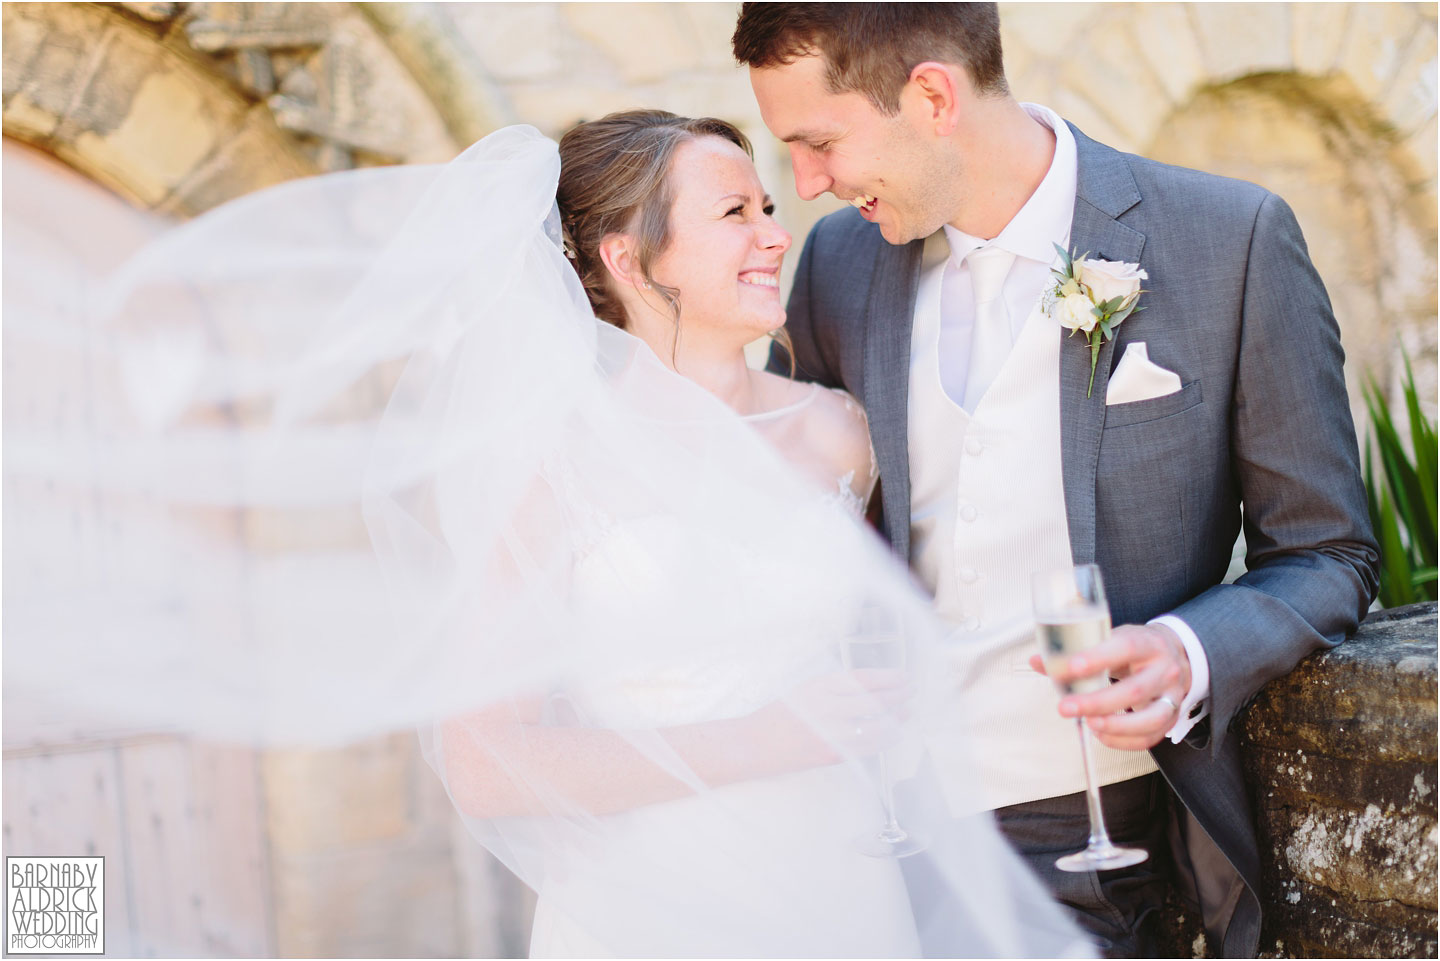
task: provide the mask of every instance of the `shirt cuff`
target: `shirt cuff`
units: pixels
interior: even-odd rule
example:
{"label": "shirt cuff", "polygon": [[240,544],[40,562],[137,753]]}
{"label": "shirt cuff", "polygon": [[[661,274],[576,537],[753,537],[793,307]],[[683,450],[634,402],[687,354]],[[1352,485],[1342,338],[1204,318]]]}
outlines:
{"label": "shirt cuff", "polygon": [[1191,674],[1190,688],[1179,708],[1179,717],[1176,723],[1166,734],[1173,744],[1180,744],[1193,727],[1209,714],[1209,671],[1207,655],[1197,636],[1187,623],[1173,613],[1154,618],[1147,623],[1169,627],[1178,635],[1189,659]]}

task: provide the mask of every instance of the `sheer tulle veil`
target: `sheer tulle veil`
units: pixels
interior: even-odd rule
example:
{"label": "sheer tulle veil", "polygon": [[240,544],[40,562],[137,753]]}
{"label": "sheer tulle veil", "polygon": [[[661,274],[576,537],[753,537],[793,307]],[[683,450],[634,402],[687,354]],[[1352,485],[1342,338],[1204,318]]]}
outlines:
{"label": "sheer tulle veil", "polygon": [[[871,532],[824,500],[747,422],[661,363],[643,342],[596,319],[558,241],[556,145],[528,126],[497,131],[447,165],[371,168],[294,182],[243,198],[156,237],[111,271],[76,256],[65,196],[14,181],[5,184],[4,691],[7,715],[85,718],[258,745],[336,745],[395,729],[415,729],[475,837],[540,893],[549,928],[538,953],[777,956],[939,949],[952,956],[1083,954],[1087,945],[1006,849],[986,816],[954,817],[965,806],[934,791],[920,744],[937,732],[934,706],[962,686],[921,595]],[[902,822],[931,838],[923,869],[854,852],[853,837],[881,824],[873,754],[886,745]],[[902,643],[909,695],[900,706],[844,682],[846,644]],[[84,404],[61,418],[30,412],[83,385]]]}

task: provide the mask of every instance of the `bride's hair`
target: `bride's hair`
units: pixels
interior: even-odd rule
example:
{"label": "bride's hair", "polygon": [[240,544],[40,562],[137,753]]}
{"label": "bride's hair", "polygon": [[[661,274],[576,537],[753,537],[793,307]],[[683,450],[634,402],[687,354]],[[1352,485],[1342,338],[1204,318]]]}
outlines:
{"label": "bride's hair", "polygon": [[557,195],[567,249],[597,317],[623,329],[627,326],[624,308],[611,289],[609,274],[598,253],[601,242],[609,233],[630,232],[637,240],[637,259],[642,276],[667,303],[677,324],[679,320],[679,290],[656,283],[650,272],[654,260],[664,251],[669,239],[669,220],[673,197],[668,176],[673,155],[682,143],[703,136],[715,136],[736,144],[754,159],[749,139],[734,125],[716,118],[686,118],[665,111],[641,109],[612,113],[598,120],[578,124],[562,136],[559,148],[561,163]]}

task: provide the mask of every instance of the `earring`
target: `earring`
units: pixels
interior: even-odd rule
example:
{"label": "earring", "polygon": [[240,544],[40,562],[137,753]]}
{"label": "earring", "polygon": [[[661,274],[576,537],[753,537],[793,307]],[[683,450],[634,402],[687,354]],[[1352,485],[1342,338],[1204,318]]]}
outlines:
{"label": "earring", "polygon": [[651,283],[647,281],[643,283],[643,287],[648,290],[652,288]]}

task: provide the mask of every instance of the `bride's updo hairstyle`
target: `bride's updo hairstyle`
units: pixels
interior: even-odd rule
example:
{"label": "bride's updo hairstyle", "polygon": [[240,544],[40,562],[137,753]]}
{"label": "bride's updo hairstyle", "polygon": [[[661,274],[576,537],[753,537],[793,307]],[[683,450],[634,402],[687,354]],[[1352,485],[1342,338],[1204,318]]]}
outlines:
{"label": "bride's updo hairstyle", "polygon": [[668,177],[674,153],[683,142],[710,135],[732,142],[754,159],[749,139],[731,123],[713,118],[686,118],[661,110],[630,110],[610,114],[598,120],[577,124],[562,137],[559,147],[561,163],[557,196],[567,249],[597,317],[625,330],[625,310],[611,288],[611,277],[599,254],[600,241],[612,233],[629,233],[637,239],[637,261],[643,277],[667,303],[678,325],[679,319],[678,289],[658,285],[649,271],[668,243],[670,214],[673,199]]}

